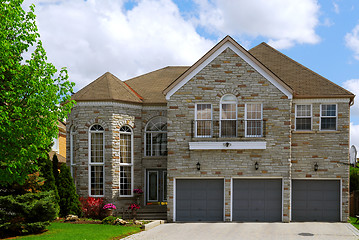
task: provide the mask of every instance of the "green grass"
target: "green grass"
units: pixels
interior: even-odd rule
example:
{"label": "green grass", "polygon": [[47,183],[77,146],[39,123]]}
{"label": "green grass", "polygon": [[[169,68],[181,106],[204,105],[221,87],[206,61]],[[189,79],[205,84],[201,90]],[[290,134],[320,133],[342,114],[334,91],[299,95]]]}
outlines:
{"label": "green grass", "polygon": [[350,223],[355,227],[358,229],[359,229],[359,220],[358,223],[354,223],[356,222],[356,218],[354,217],[350,217],[350,219],[349,223]]}
{"label": "green grass", "polygon": [[20,237],[15,238],[29,240],[33,239],[46,240],[50,239],[53,240],[67,240],[71,239],[82,240],[101,240],[118,239],[141,231],[139,226],[118,226],[98,224],[77,224],[65,223],[53,222],[49,227],[47,232],[41,234],[31,235]]}

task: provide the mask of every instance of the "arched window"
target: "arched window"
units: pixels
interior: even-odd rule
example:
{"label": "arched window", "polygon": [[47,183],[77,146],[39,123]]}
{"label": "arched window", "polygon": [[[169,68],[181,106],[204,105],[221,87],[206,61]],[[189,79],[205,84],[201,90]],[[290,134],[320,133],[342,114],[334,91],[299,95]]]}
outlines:
{"label": "arched window", "polygon": [[221,114],[220,112],[221,117],[220,126],[220,136],[223,137],[237,137],[237,100],[235,96],[231,94],[227,94],[222,97],[220,102],[221,108],[220,107]]}
{"label": "arched window", "polygon": [[104,195],[104,137],[104,128],[100,125],[96,124],[91,127],[89,133],[90,137],[89,138],[89,178],[90,182],[89,187],[89,195],[91,196],[100,197]]}
{"label": "arched window", "polygon": [[133,192],[133,133],[132,129],[128,126],[122,126],[120,129],[120,184],[120,196],[123,197],[131,197]]}
{"label": "arched window", "polygon": [[74,126],[71,126],[70,131],[70,169],[72,178],[74,178],[74,169],[75,165],[76,165],[74,160],[75,150],[75,141],[76,143],[75,137],[76,137],[75,133]]}
{"label": "arched window", "polygon": [[148,122],[145,128],[145,156],[166,156],[167,154],[167,122],[165,117],[155,117]]}

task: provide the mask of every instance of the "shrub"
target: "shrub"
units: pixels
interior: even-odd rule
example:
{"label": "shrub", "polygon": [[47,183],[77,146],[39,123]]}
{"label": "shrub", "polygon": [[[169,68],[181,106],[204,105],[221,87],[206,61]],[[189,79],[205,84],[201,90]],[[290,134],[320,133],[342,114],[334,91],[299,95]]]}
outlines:
{"label": "shrub", "polygon": [[57,185],[58,192],[60,199],[59,203],[60,209],[60,216],[64,217],[69,214],[74,214],[80,216],[81,214],[81,206],[78,195],[76,192],[76,190],[69,168],[64,164],[60,167],[60,171],[58,179],[58,187]]}
{"label": "shrub", "polygon": [[40,192],[38,193],[27,193],[23,195],[14,196],[10,195],[0,197],[0,237],[4,237],[6,232],[7,236],[31,233],[37,233],[45,229],[49,225],[51,221],[55,219],[59,210],[56,203],[54,201],[54,196],[53,192]]}
{"label": "shrub", "polygon": [[101,217],[101,213],[103,206],[103,198],[86,197],[88,198],[81,197],[80,200],[82,207],[82,211],[84,215],[84,217],[89,218],[100,219]]}
{"label": "shrub", "polygon": [[107,217],[102,220],[102,224],[113,225],[114,225],[117,218],[118,217],[111,216],[109,216]]}
{"label": "shrub", "polygon": [[358,166],[357,168],[350,167],[350,192],[357,190],[359,190],[359,170]]}
{"label": "shrub", "polygon": [[58,205],[60,200],[57,188],[55,180],[53,173],[53,165],[48,155],[47,158],[40,158],[38,161],[38,162],[40,166],[40,176],[45,179],[43,186],[41,187],[41,191],[54,191],[55,200]]}

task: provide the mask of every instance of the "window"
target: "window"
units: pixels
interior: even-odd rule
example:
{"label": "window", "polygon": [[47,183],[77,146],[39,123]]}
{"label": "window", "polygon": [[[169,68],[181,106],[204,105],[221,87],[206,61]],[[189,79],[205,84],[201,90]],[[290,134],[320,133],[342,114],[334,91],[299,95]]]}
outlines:
{"label": "window", "polygon": [[124,126],[120,128],[120,184],[120,196],[123,197],[131,197],[133,192],[133,133],[131,128],[127,126]]}
{"label": "window", "polygon": [[336,130],[337,122],[337,105],[335,104],[329,104],[327,105],[321,105],[321,130]]}
{"label": "window", "polygon": [[246,137],[262,137],[263,135],[263,131],[262,110],[262,104],[246,104],[245,121],[245,133]]}
{"label": "window", "polygon": [[310,105],[296,105],[295,111],[296,121],[296,130],[312,130],[312,106]]}
{"label": "window", "polygon": [[167,154],[167,127],[166,118],[164,117],[156,117],[148,122],[145,128],[145,156],[166,156]]}
{"label": "window", "polygon": [[70,131],[70,169],[72,178],[74,178],[74,171],[75,165],[74,161],[75,145],[75,135],[76,137],[75,133],[74,126],[71,126]]}
{"label": "window", "polygon": [[210,104],[196,104],[195,123],[195,137],[212,137],[212,105]]}
{"label": "window", "polygon": [[233,95],[224,95],[221,100],[221,104],[220,112],[221,110],[220,132],[220,136],[223,137],[236,137],[237,135],[237,100],[235,96]]}
{"label": "window", "polygon": [[90,133],[89,144],[90,147],[89,152],[89,177],[90,181],[89,188],[89,195],[97,197],[104,195],[104,128],[100,125],[93,125],[90,129],[89,135]]}

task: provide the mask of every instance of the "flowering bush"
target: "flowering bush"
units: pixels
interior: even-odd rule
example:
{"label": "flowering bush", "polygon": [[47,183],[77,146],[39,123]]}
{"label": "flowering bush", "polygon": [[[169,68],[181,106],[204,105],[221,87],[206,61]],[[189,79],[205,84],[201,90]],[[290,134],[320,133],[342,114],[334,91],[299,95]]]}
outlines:
{"label": "flowering bush", "polygon": [[84,217],[89,218],[100,219],[101,217],[101,212],[103,205],[103,198],[97,198],[91,197],[83,198],[85,197],[80,197],[80,201],[82,206],[82,210],[84,214]]}
{"label": "flowering bush", "polygon": [[140,209],[140,205],[136,204],[137,203],[132,203],[129,207],[129,209],[134,210]]}
{"label": "flowering bush", "polygon": [[110,203],[106,204],[103,208],[104,209],[116,209],[116,206],[114,204]]}
{"label": "flowering bush", "polygon": [[137,194],[142,194],[143,192],[143,190],[139,188],[138,189],[134,189],[133,192]]}

